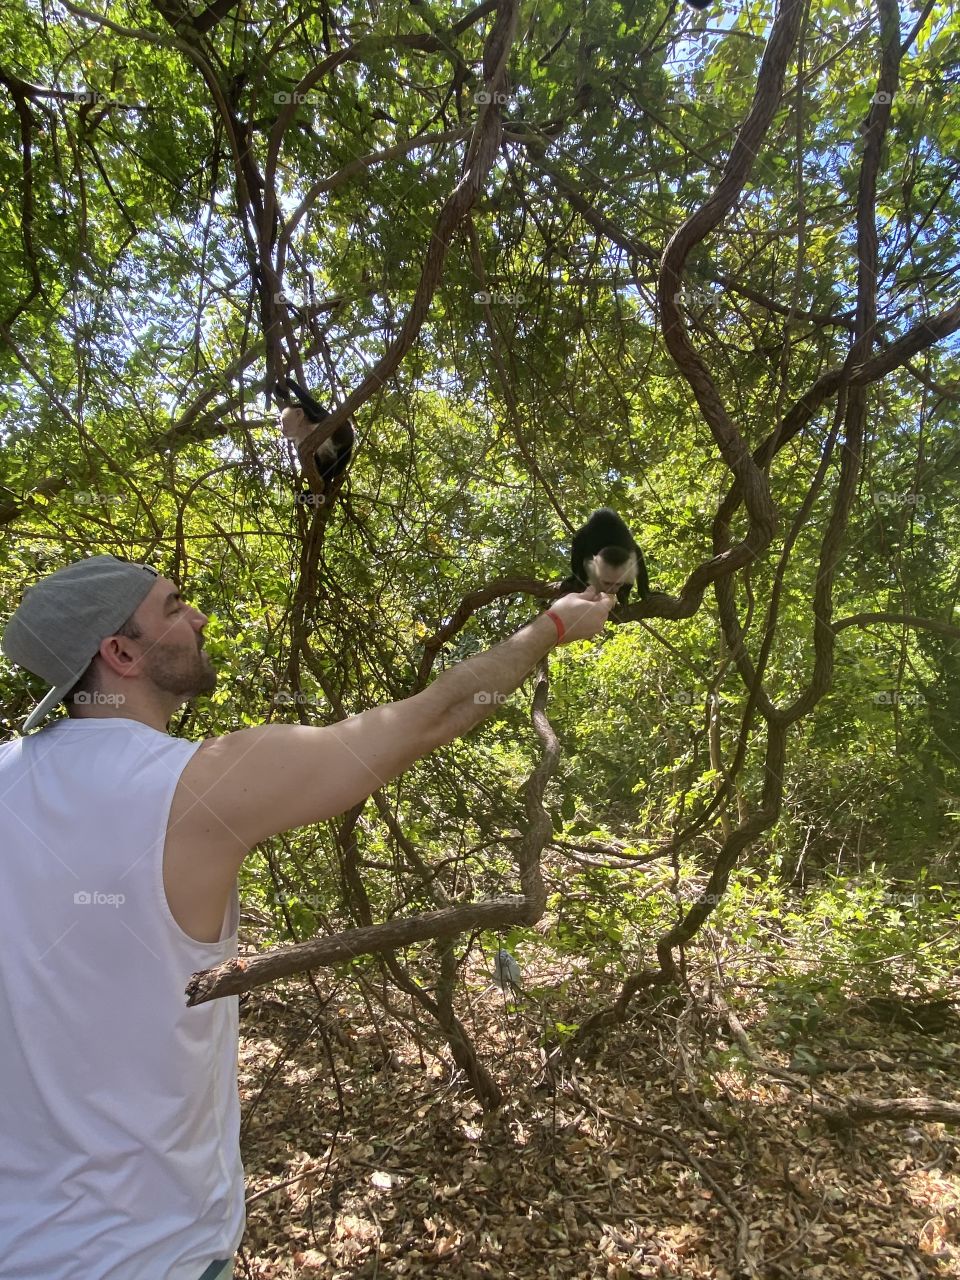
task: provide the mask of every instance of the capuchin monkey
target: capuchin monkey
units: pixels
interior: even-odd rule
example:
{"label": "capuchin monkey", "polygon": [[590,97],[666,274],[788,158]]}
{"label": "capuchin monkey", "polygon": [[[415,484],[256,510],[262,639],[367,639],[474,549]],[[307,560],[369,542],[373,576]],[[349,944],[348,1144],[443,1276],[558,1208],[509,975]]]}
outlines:
{"label": "capuchin monkey", "polygon": [[583,526],[574,533],[571,554],[571,575],[561,585],[560,594],[584,591],[589,585],[605,593],[616,593],[619,608],[625,607],[635,582],[641,599],[649,593],[648,577],[642,553],[622,518],[613,509],[603,508],[594,512]]}
{"label": "capuchin monkey", "polygon": [[707,8],[711,0],[686,0],[686,3],[698,10],[703,10]]}
{"label": "capuchin monkey", "polygon": [[[329,416],[329,412],[291,378],[286,377],[286,386],[279,382],[274,393],[276,400],[285,407],[281,415],[283,435],[299,444],[312,430],[314,426],[322,422]],[[348,419],[316,451],[314,457],[320,475],[328,492],[333,484],[349,465],[355,441],[354,428]],[[297,408],[302,409],[302,417],[295,412]],[[299,402],[291,405],[291,400]]]}

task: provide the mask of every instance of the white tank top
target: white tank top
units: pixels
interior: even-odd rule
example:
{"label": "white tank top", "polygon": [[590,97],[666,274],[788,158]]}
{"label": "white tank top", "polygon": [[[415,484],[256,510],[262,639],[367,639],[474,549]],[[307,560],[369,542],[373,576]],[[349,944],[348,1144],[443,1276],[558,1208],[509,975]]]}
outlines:
{"label": "white tank top", "polygon": [[181,931],[168,909],[162,881],[162,857],[170,805],[181,772],[199,746],[134,721],[118,719],[57,720],[37,733],[0,745],[0,1275],[5,1280],[197,1280],[212,1260],[233,1255],[244,1229],[244,1180],[239,1148],[237,996],[187,1009],[183,990],[191,973],[236,955],[239,906],[234,888],[218,943],[197,942]]}

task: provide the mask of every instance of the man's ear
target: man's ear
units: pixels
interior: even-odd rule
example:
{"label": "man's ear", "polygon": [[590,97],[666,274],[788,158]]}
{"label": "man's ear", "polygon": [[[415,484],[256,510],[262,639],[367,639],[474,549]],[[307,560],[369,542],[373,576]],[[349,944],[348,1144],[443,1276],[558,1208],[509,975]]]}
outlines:
{"label": "man's ear", "polygon": [[105,638],[101,643],[97,655],[105,666],[106,670],[122,677],[134,674],[134,666],[140,659],[142,655],[135,652],[132,646],[134,642],[129,638],[122,635],[114,635]]}

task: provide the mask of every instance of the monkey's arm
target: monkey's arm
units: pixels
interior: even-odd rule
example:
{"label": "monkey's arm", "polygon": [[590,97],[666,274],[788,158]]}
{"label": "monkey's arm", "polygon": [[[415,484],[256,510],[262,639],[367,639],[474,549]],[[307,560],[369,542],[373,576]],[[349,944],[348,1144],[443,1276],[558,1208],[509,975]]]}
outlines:
{"label": "monkey's arm", "polygon": [[329,416],[329,412],[293,379],[287,376],[285,382],[279,382],[274,390],[275,399],[288,406],[293,398],[303,410],[308,419],[315,424],[322,422]]}

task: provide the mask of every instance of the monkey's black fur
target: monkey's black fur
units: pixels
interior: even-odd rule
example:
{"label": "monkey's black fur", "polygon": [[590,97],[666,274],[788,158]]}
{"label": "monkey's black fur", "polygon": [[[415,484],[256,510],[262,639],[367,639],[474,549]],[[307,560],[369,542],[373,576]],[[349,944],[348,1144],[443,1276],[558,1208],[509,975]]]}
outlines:
{"label": "monkey's black fur", "polygon": [[[347,419],[317,450],[314,456],[319,473],[327,489],[343,473],[350,462],[355,441],[355,433],[351,422]],[[329,412],[294,380],[289,377],[277,384],[274,394],[278,402],[285,405],[295,402],[302,409],[307,419],[314,424],[319,424],[329,416]]]}
{"label": "monkey's black fur", "polygon": [[[610,568],[619,569],[635,558],[636,570],[635,584],[641,599],[649,593],[649,581],[642,553],[622,518],[610,508],[601,508],[594,512],[583,526],[574,533],[571,552],[571,574],[561,585],[561,594],[585,591],[592,581],[589,562],[599,556]],[[632,578],[617,591],[618,606],[622,608],[627,604],[634,582]]]}

